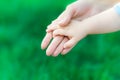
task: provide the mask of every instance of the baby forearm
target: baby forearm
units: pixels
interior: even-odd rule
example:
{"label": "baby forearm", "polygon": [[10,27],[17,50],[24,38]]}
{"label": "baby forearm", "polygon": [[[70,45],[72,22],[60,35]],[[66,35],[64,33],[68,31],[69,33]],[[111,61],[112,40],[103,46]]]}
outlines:
{"label": "baby forearm", "polygon": [[94,34],[107,33],[116,31],[120,30],[120,15],[117,14],[113,8],[110,9],[99,14],[95,16],[91,17],[84,21],[87,22],[88,25],[92,25],[88,28],[90,28],[90,30],[89,34]]}
{"label": "baby forearm", "polygon": [[[113,4],[112,5],[119,2],[119,0],[85,0],[85,1],[90,2],[103,4],[111,4],[109,5]],[[79,1],[83,1],[84,0],[77,0]]]}

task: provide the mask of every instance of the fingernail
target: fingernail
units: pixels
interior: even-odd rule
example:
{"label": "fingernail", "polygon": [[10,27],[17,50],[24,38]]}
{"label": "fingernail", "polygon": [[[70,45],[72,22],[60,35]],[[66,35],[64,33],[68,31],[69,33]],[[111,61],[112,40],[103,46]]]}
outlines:
{"label": "fingernail", "polygon": [[44,50],[46,49],[46,46],[41,46],[41,49]]}
{"label": "fingernail", "polygon": [[48,29],[45,31],[48,32],[50,30]]}
{"label": "fingernail", "polygon": [[66,54],[62,52],[61,55],[65,56],[64,55]]}
{"label": "fingernail", "polygon": [[41,45],[41,49],[44,50],[44,49]]}
{"label": "fingernail", "polygon": [[49,29],[47,29],[46,32],[48,32],[48,33],[52,31]]}
{"label": "fingernail", "polygon": [[67,20],[65,19],[64,19],[59,22],[61,24],[62,24]]}
{"label": "fingernail", "polygon": [[49,56],[52,54],[50,52],[46,52],[46,55]]}
{"label": "fingernail", "polygon": [[63,51],[63,52],[60,54],[64,56],[66,53],[67,55],[67,53]]}
{"label": "fingernail", "polygon": [[55,57],[59,56],[54,54],[51,56]]}

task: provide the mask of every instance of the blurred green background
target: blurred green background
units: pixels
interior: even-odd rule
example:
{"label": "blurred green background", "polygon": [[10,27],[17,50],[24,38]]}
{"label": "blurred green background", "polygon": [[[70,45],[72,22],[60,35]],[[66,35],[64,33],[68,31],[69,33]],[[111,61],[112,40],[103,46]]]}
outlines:
{"label": "blurred green background", "polygon": [[51,22],[53,20],[63,11],[68,4],[74,1],[75,0],[0,0],[0,80],[120,80],[120,36],[119,38],[120,32],[113,33],[109,34],[99,35],[95,35],[89,36],[84,39],[68,54],[64,56],[59,55],[58,57],[47,57],[44,51],[40,49],[40,44],[45,34],[45,30],[46,28]]}

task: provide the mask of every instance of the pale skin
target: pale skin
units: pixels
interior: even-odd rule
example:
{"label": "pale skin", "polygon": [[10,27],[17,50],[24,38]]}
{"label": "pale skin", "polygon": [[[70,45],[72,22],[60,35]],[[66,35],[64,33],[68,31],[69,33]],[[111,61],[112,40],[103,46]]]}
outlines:
{"label": "pale skin", "polygon": [[[53,27],[52,28],[59,24],[61,26],[65,26],[69,24],[74,17],[74,20],[78,20],[80,21],[89,17],[90,16],[94,15],[104,10],[105,9],[107,8],[103,8],[99,7],[103,5],[101,5],[97,6],[99,5],[95,6],[93,1],[92,3],[87,1],[88,0],[80,0],[78,1],[77,1],[69,5],[65,11],[54,21],[52,23],[48,28],[47,32],[48,32],[45,37],[43,41],[41,46],[43,50],[44,49],[48,46],[48,45],[53,36],[52,34],[53,30],[49,28]],[[48,48],[46,52],[47,55],[50,56],[48,55],[56,56],[60,53],[64,54],[70,51],[72,48],[65,48],[63,47],[65,43],[69,40],[67,37],[62,36],[58,36],[54,38],[52,42]],[[108,3],[107,6],[109,7]]]}
{"label": "pale skin", "polygon": [[[66,27],[62,27],[58,26],[55,28],[51,28],[54,29],[53,35],[54,37],[59,36],[59,35],[68,37],[68,41],[65,43],[64,44],[64,48],[67,49],[69,48],[70,49],[74,47],[79,41],[85,37],[90,34],[101,34],[105,33],[114,32],[120,30],[120,14],[119,16],[113,8],[111,8],[99,14],[94,16],[82,21],[81,22],[76,20],[72,20],[70,24]],[[63,52],[63,54],[65,54],[68,52]]]}

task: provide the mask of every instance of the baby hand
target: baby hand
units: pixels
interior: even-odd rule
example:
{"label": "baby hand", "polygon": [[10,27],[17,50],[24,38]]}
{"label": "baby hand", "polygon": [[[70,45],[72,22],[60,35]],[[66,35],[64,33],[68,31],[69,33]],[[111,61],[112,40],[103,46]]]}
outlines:
{"label": "baby hand", "polygon": [[64,48],[66,49],[69,48],[73,48],[79,41],[85,37],[87,36],[85,35],[88,35],[90,28],[89,27],[84,25],[84,22],[83,22],[72,20],[70,24],[66,27],[59,27],[59,29],[55,30],[53,33],[53,35],[54,37],[59,36],[64,36],[68,37],[69,40],[64,44]]}

